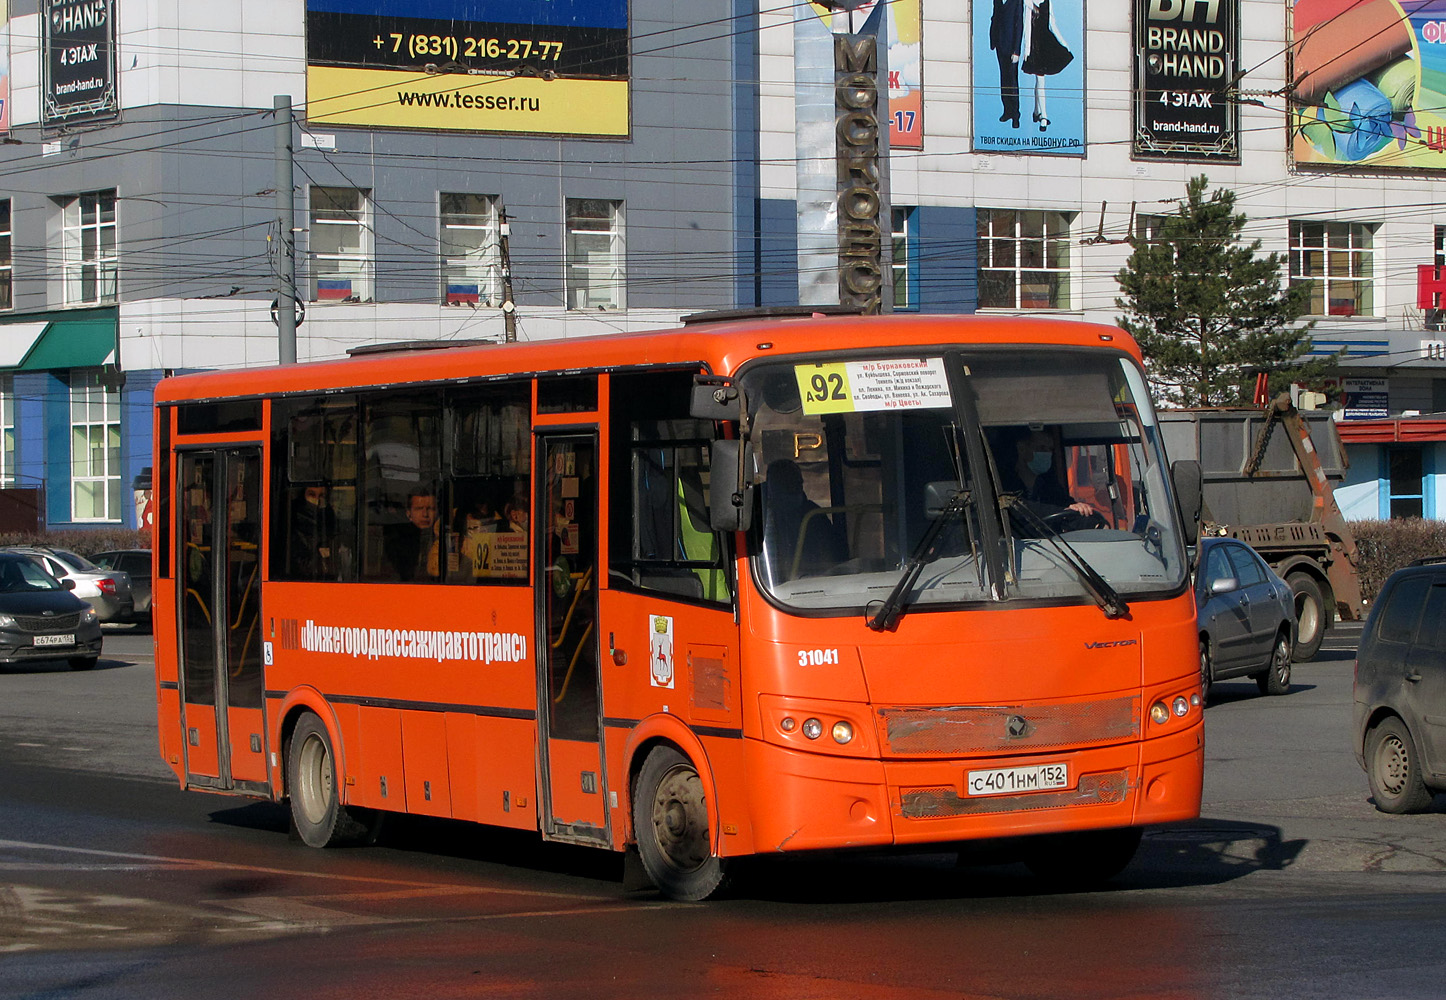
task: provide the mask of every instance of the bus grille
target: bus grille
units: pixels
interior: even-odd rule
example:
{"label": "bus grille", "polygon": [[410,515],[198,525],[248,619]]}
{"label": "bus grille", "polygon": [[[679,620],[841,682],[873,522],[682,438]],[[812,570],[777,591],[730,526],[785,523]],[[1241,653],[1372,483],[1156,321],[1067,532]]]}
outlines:
{"label": "bus grille", "polygon": [[57,633],[74,632],[80,621],[80,613],[56,617],[24,616],[18,615],[14,616],[18,628],[23,631],[31,633]]}
{"label": "bus grille", "polygon": [[1125,802],[1131,793],[1128,769],[1118,771],[1082,775],[1076,789],[1008,795],[961,797],[956,787],[902,789],[898,813],[906,819],[926,819],[1085,805],[1114,804]]}
{"label": "bus grille", "polygon": [[1105,744],[1136,738],[1140,731],[1140,696],[1130,696],[1106,700],[1024,706],[963,706],[928,708],[880,708],[878,712],[890,752],[897,755],[952,755],[1019,751]]}

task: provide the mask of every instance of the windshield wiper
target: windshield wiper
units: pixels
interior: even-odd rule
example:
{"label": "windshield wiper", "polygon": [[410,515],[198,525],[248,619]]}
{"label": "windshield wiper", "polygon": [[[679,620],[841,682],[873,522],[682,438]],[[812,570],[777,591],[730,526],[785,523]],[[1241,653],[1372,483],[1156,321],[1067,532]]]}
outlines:
{"label": "windshield wiper", "polygon": [[1106,580],[1096,571],[1062,535],[1030,509],[1026,501],[1018,494],[1005,494],[1000,496],[1000,505],[1049,541],[1069,565],[1108,618],[1117,619],[1129,615],[1129,606]]}
{"label": "windshield wiper", "polygon": [[866,620],[867,627],[875,631],[883,631],[893,628],[902,614],[905,597],[913,586],[933,550],[944,527],[973,501],[970,490],[961,489],[954,492],[932,520],[904,566],[904,573],[878,611]]}

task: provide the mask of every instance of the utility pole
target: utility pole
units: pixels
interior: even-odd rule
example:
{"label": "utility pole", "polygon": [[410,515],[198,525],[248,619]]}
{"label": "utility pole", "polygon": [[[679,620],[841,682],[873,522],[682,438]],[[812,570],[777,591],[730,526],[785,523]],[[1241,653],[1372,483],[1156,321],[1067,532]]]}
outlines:
{"label": "utility pole", "polygon": [[294,241],[295,219],[293,165],[293,115],[290,95],[278,95],[274,97],[275,119],[275,193],[278,222],[278,252],[277,256],[278,290],[276,310],[279,358],[281,364],[296,364],[296,265]]}
{"label": "utility pole", "polygon": [[501,270],[503,286],[503,301],[501,306],[504,316],[505,342],[511,343],[517,340],[516,315],[516,306],[514,297],[510,261],[510,249],[509,245],[510,227],[505,207],[499,208],[499,227]]}

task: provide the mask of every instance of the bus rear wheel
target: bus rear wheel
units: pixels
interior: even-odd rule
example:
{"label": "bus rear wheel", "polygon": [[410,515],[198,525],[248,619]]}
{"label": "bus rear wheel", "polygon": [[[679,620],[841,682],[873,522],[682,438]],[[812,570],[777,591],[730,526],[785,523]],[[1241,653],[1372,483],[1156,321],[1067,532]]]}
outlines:
{"label": "bus rear wheel", "polygon": [[727,885],[727,869],[725,861],[713,854],[707,804],[701,777],[689,759],[672,747],[660,746],[649,752],[637,779],[633,803],[633,824],[641,860],[650,878],[665,897],[682,901],[700,901],[715,894]]}
{"label": "bus rear wheel", "polygon": [[350,810],[341,803],[334,749],[328,730],[317,715],[308,711],[300,717],[292,734],[287,761],[287,788],[293,827],[296,835],[309,847],[320,848],[374,840],[379,828],[380,814],[369,810]]}
{"label": "bus rear wheel", "polygon": [[1030,839],[1024,861],[1036,876],[1066,888],[1085,888],[1108,880],[1121,872],[1133,858],[1138,848],[1143,831],[1136,827],[1047,835]]}

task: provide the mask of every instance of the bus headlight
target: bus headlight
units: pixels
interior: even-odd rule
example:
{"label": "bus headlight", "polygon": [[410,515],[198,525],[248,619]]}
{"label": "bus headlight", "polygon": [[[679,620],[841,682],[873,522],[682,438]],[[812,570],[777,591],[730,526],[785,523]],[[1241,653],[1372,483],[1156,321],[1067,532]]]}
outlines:
{"label": "bus headlight", "polygon": [[845,721],[839,721],[834,724],[831,731],[832,736],[835,742],[841,745],[849,743],[853,738],[854,734],[852,725]]}
{"label": "bus headlight", "polygon": [[811,717],[804,721],[802,728],[803,735],[811,740],[816,740],[822,735],[823,727],[819,719]]}
{"label": "bus headlight", "polygon": [[1152,721],[1158,725],[1163,725],[1169,720],[1170,716],[1169,710],[1164,701],[1157,701],[1150,707],[1150,716]]}
{"label": "bus headlight", "polygon": [[1189,703],[1184,696],[1178,696],[1174,699],[1173,706],[1174,714],[1178,717],[1184,717],[1189,711]]}

